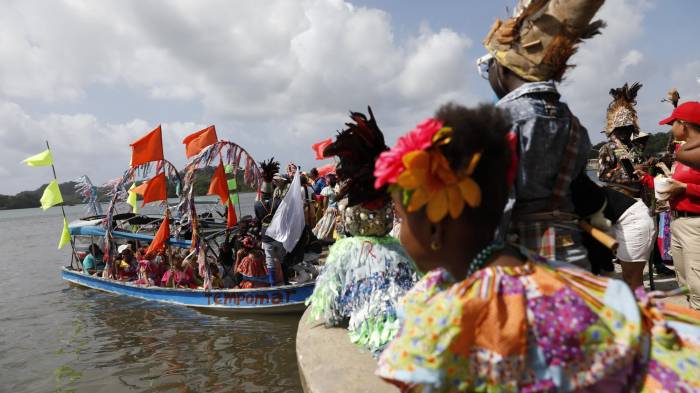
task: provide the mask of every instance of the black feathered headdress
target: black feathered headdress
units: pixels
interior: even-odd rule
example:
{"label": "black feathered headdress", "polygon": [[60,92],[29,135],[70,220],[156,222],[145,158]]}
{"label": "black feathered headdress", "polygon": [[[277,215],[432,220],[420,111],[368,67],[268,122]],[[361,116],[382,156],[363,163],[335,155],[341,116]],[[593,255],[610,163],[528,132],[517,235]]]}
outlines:
{"label": "black feathered headdress", "polygon": [[336,167],[336,173],[341,186],[341,191],[338,199],[348,196],[348,206],[362,204],[372,208],[382,207],[388,199],[388,194],[384,188],[378,190],[374,188],[374,164],[379,155],[388,149],[385,143],[384,137],[375,120],[372,110],[368,106],[369,119],[364,114],[357,112],[350,112],[351,122],[346,123],[347,128],[339,132],[335,141],[324,149],[324,157],[338,156],[339,162]]}

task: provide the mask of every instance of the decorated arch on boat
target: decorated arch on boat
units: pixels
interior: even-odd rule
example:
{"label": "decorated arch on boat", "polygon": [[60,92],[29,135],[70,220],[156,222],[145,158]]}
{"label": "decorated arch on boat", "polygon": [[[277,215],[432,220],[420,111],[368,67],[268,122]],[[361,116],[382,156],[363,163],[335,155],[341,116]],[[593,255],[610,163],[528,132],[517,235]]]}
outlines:
{"label": "decorated arch on boat", "polygon": [[209,193],[218,195],[221,203],[227,206],[227,213],[226,228],[230,228],[236,224],[235,214],[235,207],[233,203],[231,193],[237,190],[231,188],[231,182],[225,177],[228,172],[234,179],[238,179],[238,175],[242,170],[243,174],[242,179],[244,183],[258,191],[262,181],[262,172],[259,165],[250,153],[236,143],[225,140],[220,140],[206,147],[193,157],[184,170],[182,189],[178,211],[180,229],[188,227],[192,229],[192,239],[193,245],[198,246],[200,238],[198,215],[195,200],[194,186],[196,177],[200,169],[211,166],[216,167],[209,189]]}

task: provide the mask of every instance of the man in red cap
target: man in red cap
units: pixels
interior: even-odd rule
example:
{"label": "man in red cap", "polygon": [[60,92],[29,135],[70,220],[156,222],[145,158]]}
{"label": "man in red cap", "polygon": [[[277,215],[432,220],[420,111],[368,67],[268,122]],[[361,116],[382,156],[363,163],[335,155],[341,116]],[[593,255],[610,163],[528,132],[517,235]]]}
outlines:
{"label": "man in red cap", "polygon": [[[693,169],[680,160],[683,151],[692,152],[700,149],[693,149],[687,150],[684,146],[678,154],[679,161],[674,164],[672,179],[668,179],[668,187],[663,190],[656,189],[658,193],[669,193],[672,219],[671,228],[671,251],[678,280],[680,286],[687,286],[690,291],[689,297],[690,307],[700,311],[700,170]],[[687,146],[700,146],[700,102],[687,102],[678,106],[668,118],[662,120],[659,124],[672,126],[672,132],[676,140],[685,141]],[[696,151],[694,156],[700,156]]]}
{"label": "man in red cap", "polygon": [[[691,127],[695,126],[697,128],[700,123],[700,105],[696,102],[687,102],[678,107],[669,118],[661,121],[660,124],[671,124],[677,119],[685,122],[686,127]],[[685,143],[681,149],[677,153],[676,159],[684,164],[694,168],[700,170],[700,141],[695,143],[689,142]]]}

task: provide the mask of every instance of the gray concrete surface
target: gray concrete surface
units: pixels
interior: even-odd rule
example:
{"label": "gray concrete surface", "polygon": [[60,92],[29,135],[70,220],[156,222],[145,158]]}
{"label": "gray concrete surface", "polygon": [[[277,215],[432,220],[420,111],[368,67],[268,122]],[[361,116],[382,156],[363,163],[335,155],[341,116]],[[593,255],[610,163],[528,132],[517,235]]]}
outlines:
{"label": "gray concrete surface", "polygon": [[362,350],[350,342],[346,329],[338,328],[327,328],[315,321],[308,321],[308,308],[299,323],[296,341],[296,350],[300,376],[303,388],[306,393],[371,393],[398,392],[398,389],[374,376],[376,362],[368,351]]}

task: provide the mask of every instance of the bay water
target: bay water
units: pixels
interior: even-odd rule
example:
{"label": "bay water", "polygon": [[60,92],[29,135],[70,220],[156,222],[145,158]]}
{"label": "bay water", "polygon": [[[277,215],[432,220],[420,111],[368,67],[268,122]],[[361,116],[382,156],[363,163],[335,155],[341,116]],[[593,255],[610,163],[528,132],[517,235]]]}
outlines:
{"label": "bay water", "polygon": [[[299,316],[258,316],[202,311],[179,306],[161,304],[72,286],[61,279],[60,268],[70,263],[70,246],[58,251],[57,246],[62,226],[60,207],[54,207],[46,211],[31,209],[0,211],[0,370],[0,392],[301,392],[295,353],[295,337]],[[254,194],[241,194],[242,214],[251,214]],[[85,206],[67,206],[66,212],[70,221],[85,215]]]}

